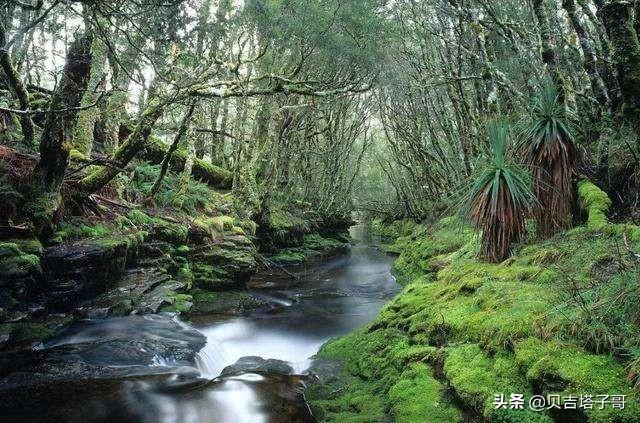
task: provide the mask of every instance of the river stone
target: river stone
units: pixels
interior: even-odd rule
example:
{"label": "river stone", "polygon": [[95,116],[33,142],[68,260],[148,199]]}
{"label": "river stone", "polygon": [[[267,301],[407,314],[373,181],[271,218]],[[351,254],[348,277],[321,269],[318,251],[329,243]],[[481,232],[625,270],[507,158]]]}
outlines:
{"label": "river stone", "polygon": [[45,249],[42,262],[46,283],[46,298],[51,307],[68,310],[84,298],[103,292],[121,276],[125,269],[128,260],[136,255],[139,240],[136,235],[117,237],[83,241],[55,246]]}
{"label": "river stone", "polygon": [[206,344],[206,338],[198,331],[177,320],[174,316],[168,313],[158,315],[140,316],[130,316],[100,320],[79,321],[69,326],[56,336],[46,341],[33,351],[21,351],[0,356],[0,375],[5,375],[0,381],[0,386],[7,388],[11,387],[62,380],[97,379],[144,374],[154,374],[167,367],[195,366],[195,355]]}
{"label": "river stone", "polygon": [[294,373],[293,368],[285,361],[274,359],[266,359],[256,356],[247,356],[239,359],[236,363],[226,367],[222,370],[221,375],[222,377],[246,373],[256,373],[275,374],[290,375]]}

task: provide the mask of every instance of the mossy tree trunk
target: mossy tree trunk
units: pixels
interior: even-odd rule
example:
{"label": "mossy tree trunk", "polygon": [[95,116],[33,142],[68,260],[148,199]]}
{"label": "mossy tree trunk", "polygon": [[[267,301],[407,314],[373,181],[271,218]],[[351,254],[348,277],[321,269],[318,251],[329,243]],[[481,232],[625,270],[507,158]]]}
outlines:
{"label": "mossy tree trunk", "polygon": [[152,98],[148,103],[148,105],[141,115],[135,127],[124,143],[118,147],[111,160],[118,166],[103,166],[88,175],[80,181],[79,190],[84,194],[90,194],[100,189],[106,185],[120,172],[120,168],[124,167],[140,152],[145,148],[152,129],[156,122],[164,112],[165,104],[156,98]]}
{"label": "mossy tree trunk", "polygon": [[577,35],[584,55],[583,66],[589,78],[592,90],[599,104],[603,110],[608,108],[610,100],[606,87],[599,73],[597,66],[597,60],[595,52],[590,40],[587,32],[582,23],[576,7],[575,0],[563,0],[562,4]]}
{"label": "mossy tree trunk", "polygon": [[136,50],[135,46],[139,43],[141,35],[136,32],[133,36],[131,42],[128,43],[125,51],[116,58],[112,52],[108,52],[108,58],[112,74],[111,80],[112,88],[108,96],[105,107],[104,119],[105,133],[105,142],[108,150],[114,150],[119,146],[120,140],[120,128],[121,124],[129,119],[126,109],[128,97],[128,89],[131,82],[131,69],[140,53]]}
{"label": "mossy tree trunk", "polygon": [[74,149],[85,155],[89,155],[92,151],[95,125],[99,118],[100,110],[96,104],[100,97],[100,93],[105,77],[104,68],[106,56],[106,47],[102,39],[96,36],[93,39],[91,47],[91,70],[87,89],[81,99],[80,106],[82,110],[78,112],[78,116],[73,137],[73,143]]}
{"label": "mossy tree trunk", "polygon": [[533,9],[538,22],[538,30],[540,35],[541,47],[541,55],[543,62],[546,66],[552,81],[556,88],[560,101],[565,104],[567,98],[566,87],[566,81],[559,68],[558,59],[552,40],[552,35],[547,14],[544,8],[544,4],[543,0],[533,0]]}
{"label": "mossy tree trunk", "polygon": [[[29,110],[30,105],[28,92],[19,74],[14,65],[8,49],[0,48],[0,67],[3,70],[8,87],[16,98],[21,109],[25,111]],[[29,113],[20,115],[20,124],[25,145],[32,146],[34,141],[35,133],[34,125]],[[0,22],[0,47],[5,46],[7,42],[4,24]]]}
{"label": "mossy tree trunk", "polygon": [[189,106],[187,111],[183,117],[179,128],[175,135],[173,140],[168,149],[161,163],[161,169],[151,189],[148,194],[147,198],[152,200],[160,188],[165,175],[168,170],[173,154],[177,149],[180,141],[187,132],[188,130],[191,119],[194,114],[196,107],[196,102],[194,101]]}
{"label": "mossy tree trunk", "polygon": [[52,96],[40,141],[40,159],[35,170],[26,209],[32,220],[36,231],[40,235],[46,235],[51,228],[54,215],[61,204],[61,197],[60,190],[68,163],[69,152],[72,145],[71,135],[76,124],[79,106],[88,83],[91,61],[91,48],[92,38],[89,32],[81,35],[73,42],[68,51],[66,62],[61,79]]}
{"label": "mossy tree trunk", "polygon": [[179,184],[174,200],[174,204],[178,207],[182,207],[183,204],[189,192],[189,185],[191,178],[194,162],[196,158],[200,159],[196,154],[196,142],[197,138],[195,133],[190,126],[187,120],[186,130],[187,152],[183,170],[180,177]]}
{"label": "mossy tree trunk", "polygon": [[617,71],[617,76],[623,100],[623,113],[635,127],[636,131],[640,130],[640,45],[634,19],[634,2],[622,0],[606,2],[599,11],[601,17],[605,25],[613,51],[613,58]]}

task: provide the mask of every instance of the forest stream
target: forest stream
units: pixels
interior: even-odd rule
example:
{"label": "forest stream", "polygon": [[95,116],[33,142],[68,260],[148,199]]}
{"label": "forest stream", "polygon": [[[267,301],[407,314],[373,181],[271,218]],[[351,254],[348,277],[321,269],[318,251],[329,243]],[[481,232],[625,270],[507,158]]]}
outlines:
{"label": "forest stream", "polygon": [[[312,358],[323,343],[332,337],[351,332],[374,318],[384,303],[396,294],[399,287],[390,272],[392,258],[365,241],[363,228],[355,226],[350,233],[361,241],[350,248],[348,253],[296,269],[298,280],[259,273],[249,283],[254,294],[266,299],[267,306],[230,319],[222,319],[218,316],[200,316],[188,324],[169,313],[143,316],[130,316],[76,322],[55,337],[36,347],[32,359],[36,368],[23,373],[22,377],[34,379],[25,384],[19,372],[13,381],[24,386],[14,391],[15,400],[6,412],[12,417],[39,420],[87,421],[89,415],[94,421],[231,422],[268,422],[315,421],[304,399],[304,381],[315,377]],[[68,374],[78,375],[70,381]],[[64,379],[56,380],[64,372]]]}

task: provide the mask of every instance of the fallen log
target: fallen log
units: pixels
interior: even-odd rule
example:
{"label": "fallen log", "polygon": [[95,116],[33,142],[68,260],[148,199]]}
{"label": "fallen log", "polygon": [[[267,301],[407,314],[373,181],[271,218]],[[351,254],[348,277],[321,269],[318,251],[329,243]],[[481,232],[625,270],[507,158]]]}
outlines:
{"label": "fallen log", "polygon": [[[231,189],[233,177],[232,172],[195,157],[192,170],[192,177],[216,188],[221,189]],[[159,139],[155,137],[150,137],[146,147],[140,157],[155,164],[161,163],[167,151],[168,147]],[[183,170],[187,156],[186,150],[178,149],[172,155],[170,163],[171,171],[180,172]]]}

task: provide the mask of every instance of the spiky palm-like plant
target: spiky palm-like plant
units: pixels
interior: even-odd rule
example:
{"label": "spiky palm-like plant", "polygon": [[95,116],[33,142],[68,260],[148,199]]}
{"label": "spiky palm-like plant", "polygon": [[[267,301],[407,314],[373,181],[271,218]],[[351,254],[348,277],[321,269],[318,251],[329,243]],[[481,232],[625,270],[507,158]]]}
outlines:
{"label": "spiky palm-like plant", "polygon": [[533,185],[532,189],[538,201],[538,205],[533,212],[537,225],[538,236],[547,237],[571,226],[571,209],[573,198],[573,178],[578,154],[575,141],[569,125],[569,118],[564,107],[558,100],[556,91],[552,84],[548,84],[541,95],[535,102],[532,121],[525,125],[520,135],[521,139],[521,146],[532,169]]}
{"label": "spiky palm-like plant", "polygon": [[529,174],[521,167],[508,163],[505,159],[505,149],[509,136],[509,126],[503,122],[490,122],[488,128],[488,135],[491,154],[491,160],[479,175],[468,191],[462,204],[461,212],[482,234],[480,257],[488,262],[500,262],[508,257],[511,244],[521,239],[525,229],[525,215],[535,202],[535,198],[531,190]]}

